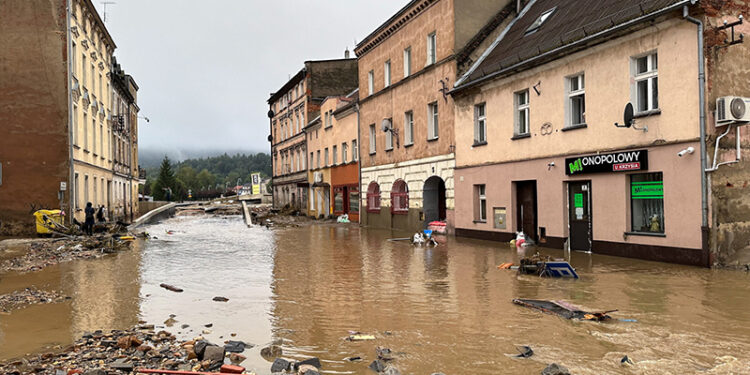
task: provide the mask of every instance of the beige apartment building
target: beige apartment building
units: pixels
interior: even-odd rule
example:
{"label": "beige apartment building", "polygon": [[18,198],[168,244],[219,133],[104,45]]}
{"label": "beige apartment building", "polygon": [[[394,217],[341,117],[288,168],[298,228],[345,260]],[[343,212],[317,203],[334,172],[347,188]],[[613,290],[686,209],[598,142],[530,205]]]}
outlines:
{"label": "beige apartment building", "polygon": [[[5,36],[0,43],[0,106],[13,110],[0,112],[0,164],[0,222],[33,223],[29,212],[41,208],[65,210],[68,221],[84,219],[83,209],[87,201],[112,211],[114,169],[113,98],[113,69],[115,44],[98,14],[91,0],[28,1],[0,2],[0,33]],[[128,204],[135,207],[136,193]]]}
{"label": "beige apartment building", "polygon": [[307,140],[309,167],[308,178],[310,186],[307,215],[314,217],[323,217],[348,215],[350,221],[359,221],[359,173],[358,154],[357,101],[358,89],[346,96],[326,98],[321,105],[320,114],[305,129]]}
{"label": "beige apartment building", "polygon": [[471,61],[472,53],[499,23],[515,10],[515,2],[505,1],[413,0],[360,42],[355,49],[359,67],[361,185],[363,189],[361,223],[368,226],[420,231],[431,221],[444,221],[450,229],[454,222],[454,177],[455,157],[453,100],[448,93],[455,82],[459,67]]}
{"label": "beige apartment building", "polygon": [[304,131],[306,125],[319,115],[321,103],[329,96],[344,95],[356,89],[357,69],[356,60],[345,55],[344,59],[332,60],[306,61],[304,67],[268,99],[269,108],[271,153],[273,164],[273,197],[274,207],[281,208],[286,206],[299,210],[307,210],[309,185],[306,137]]}
{"label": "beige apartment building", "polygon": [[[704,103],[705,86],[702,77],[703,35],[696,22],[709,21],[702,8],[687,1],[645,1],[637,4],[612,0],[576,3],[557,0],[531,0],[458,82],[452,92],[456,105],[456,202],[461,208],[456,214],[457,235],[506,241],[514,238],[519,231],[543,246],[588,251],[595,253],[707,266],[716,258],[709,250],[709,217],[709,197],[704,189],[710,174],[710,159],[705,163],[704,132],[719,134],[712,117],[703,114],[717,109],[713,102]],[[629,105],[634,116],[623,115]],[[720,95],[738,95],[730,91]]]}

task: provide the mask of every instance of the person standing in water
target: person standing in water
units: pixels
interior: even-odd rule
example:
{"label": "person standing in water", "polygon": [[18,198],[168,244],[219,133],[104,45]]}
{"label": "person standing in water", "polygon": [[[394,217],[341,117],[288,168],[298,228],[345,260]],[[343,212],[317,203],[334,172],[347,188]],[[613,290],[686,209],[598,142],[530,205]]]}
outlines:
{"label": "person standing in water", "polygon": [[85,209],[85,213],[84,232],[89,235],[93,235],[93,227],[95,222],[94,217],[95,213],[95,209],[93,207],[91,202],[88,202]]}

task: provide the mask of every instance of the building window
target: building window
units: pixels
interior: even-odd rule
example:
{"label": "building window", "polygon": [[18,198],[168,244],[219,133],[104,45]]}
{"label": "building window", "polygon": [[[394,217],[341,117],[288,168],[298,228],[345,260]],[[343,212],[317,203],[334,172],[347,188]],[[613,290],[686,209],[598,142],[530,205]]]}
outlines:
{"label": "building window", "polygon": [[359,190],[358,186],[354,185],[356,186],[349,187],[349,213],[352,214],[359,214]]}
{"label": "building window", "polygon": [[337,145],[335,145],[332,147],[332,151],[333,157],[332,155],[333,165],[337,165],[338,163],[338,152]]}
{"label": "building window", "polygon": [[101,157],[103,158],[105,157],[104,138],[104,133],[103,122],[100,122],[99,127],[99,134],[100,140],[99,138],[100,145],[100,149]]}
{"label": "building window", "polygon": [[554,12],[556,8],[552,8],[544,12],[529,26],[525,32],[525,36],[533,33],[537,31],[542,25]]}
{"label": "building window", "polygon": [[568,115],[566,121],[566,126],[572,126],[585,125],[585,81],[583,73],[572,77],[566,77],[567,85],[566,89],[567,93],[567,109]]}
{"label": "building window", "polygon": [[432,140],[437,139],[439,134],[438,129],[438,105],[436,101],[432,103],[428,104],[428,140]]}
{"label": "building window", "polygon": [[77,52],[76,43],[72,41],[71,50],[71,67],[72,65],[71,73],[73,77],[77,77],[76,71],[77,69]]}
{"label": "building window", "polygon": [[522,91],[514,93],[515,101],[515,129],[516,135],[524,135],[529,134],[529,90],[527,89]]}
{"label": "building window", "polygon": [[310,152],[310,167],[312,168],[314,165],[314,152]]}
{"label": "building window", "polygon": [[74,181],[74,190],[75,188],[74,195],[74,199],[75,209],[79,209],[81,207],[80,198],[80,193],[79,174],[75,172]]}
{"label": "building window", "polygon": [[404,61],[404,78],[408,77],[411,73],[411,47],[406,47],[408,48],[404,49],[403,55]]}
{"label": "building window", "polygon": [[317,150],[317,161],[316,165],[318,169],[321,168],[321,151],[319,150]]}
{"label": "building window", "polygon": [[[385,151],[389,151],[393,150],[393,132],[391,131],[386,131],[385,134]],[[388,119],[387,121],[391,124],[391,129],[393,126],[392,119]]]}
{"label": "building window", "polygon": [[367,212],[378,213],[380,212],[381,196],[379,185],[375,182],[371,182],[368,187],[367,196]]}
{"label": "building window", "polygon": [[412,145],[414,138],[414,119],[412,110],[405,113],[404,118],[404,142],[405,146]]}
{"label": "building window", "polygon": [[431,32],[427,37],[427,58],[426,65],[430,65],[436,63],[436,32]]}
{"label": "building window", "polygon": [[73,121],[72,127],[73,137],[73,144],[77,146],[79,144],[78,135],[78,107],[74,102],[73,104],[73,111],[72,115]]}
{"label": "building window", "polygon": [[82,78],[81,82],[84,87],[88,87],[86,70],[87,66],[87,59],[85,53],[83,53],[82,56],[82,74],[81,78]]}
{"label": "building window", "polygon": [[371,124],[369,127],[370,132],[369,133],[370,137],[369,138],[369,153],[371,154],[375,154],[376,152],[376,133],[377,135],[375,124]]}
{"label": "building window", "polygon": [[474,191],[475,213],[475,221],[486,222],[487,218],[487,213],[486,190],[486,185],[483,184],[479,185],[474,185]]}
{"label": "building window", "polygon": [[348,159],[347,150],[348,146],[345,142],[341,144],[342,152],[342,163],[345,164],[347,163]]}
{"label": "building window", "polygon": [[89,177],[90,176],[86,175],[84,177],[84,204],[87,204],[89,201]]}
{"label": "building window", "polygon": [[326,148],[324,150],[324,157],[325,167],[328,167],[329,165],[329,150],[330,149]]}
{"label": "building window", "polygon": [[358,161],[358,151],[357,140],[352,140],[352,155],[353,161]]}
{"label": "building window", "polygon": [[474,124],[474,144],[482,144],[487,142],[486,133],[486,103],[475,105],[474,110],[475,119]]}
{"label": "building window", "polygon": [[631,219],[633,232],[657,233],[664,234],[664,205],[663,174],[660,172],[652,173],[634,174],[630,176],[631,204]]}
{"label": "building window", "polygon": [[84,109],[83,120],[83,127],[84,133],[83,131],[84,145],[84,150],[88,150],[88,116]]}
{"label": "building window", "polygon": [[333,200],[334,206],[333,213],[336,215],[340,215],[344,214],[344,202],[345,198],[344,191],[344,187],[335,187],[333,190],[334,199]]}
{"label": "building window", "polygon": [[631,90],[631,98],[634,101],[636,113],[659,109],[658,96],[658,62],[657,53],[653,53],[641,57],[633,58],[631,62],[633,76]]}
{"label": "building window", "polygon": [[391,212],[395,214],[407,214],[408,212],[409,204],[408,187],[405,181],[401,179],[399,179],[394,182],[391,193]]}
{"label": "building window", "polygon": [[316,193],[315,195],[315,190],[312,186],[308,189],[310,190],[309,195],[310,196],[309,207],[310,210],[316,210],[315,203],[315,199]]}
{"label": "building window", "polygon": [[368,89],[369,95],[372,95],[374,92],[374,70],[373,72],[372,70],[368,72]]}
{"label": "building window", "polygon": [[384,63],[384,87],[386,87],[390,86],[391,82],[391,61],[389,60]]}

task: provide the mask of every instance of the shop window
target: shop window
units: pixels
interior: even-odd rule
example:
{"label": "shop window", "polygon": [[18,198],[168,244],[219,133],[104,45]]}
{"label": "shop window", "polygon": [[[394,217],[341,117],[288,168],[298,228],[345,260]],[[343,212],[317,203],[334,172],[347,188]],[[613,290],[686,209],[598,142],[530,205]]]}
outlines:
{"label": "shop window", "polygon": [[344,187],[335,187],[333,190],[334,198],[333,196],[334,210],[334,215],[340,215],[344,214],[344,198],[345,200],[344,191]]}
{"label": "shop window", "polygon": [[408,212],[409,205],[408,188],[406,183],[403,179],[398,179],[393,185],[391,193],[391,209],[392,213],[397,214],[407,214]]}
{"label": "shop window", "polygon": [[651,233],[664,234],[664,227],[663,176],[661,172],[654,173],[634,174],[630,176],[631,210],[632,232]]}
{"label": "shop window", "polygon": [[354,186],[349,188],[349,213],[352,214],[358,214],[359,212],[359,188],[356,186]]}
{"label": "shop window", "polygon": [[487,218],[487,210],[486,189],[486,185],[482,184],[480,185],[474,185],[474,191],[475,213],[475,221],[480,222],[486,222]]}
{"label": "shop window", "polygon": [[631,85],[631,98],[634,102],[636,113],[658,110],[658,62],[657,53],[652,53],[647,55],[638,57],[631,59],[631,70],[632,74]]}
{"label": "shop window", "polygon": [[375,182],[371,182],[368,187],[367,196],[367,212],[378,213],[380,212],[381,194],[379,185]]}

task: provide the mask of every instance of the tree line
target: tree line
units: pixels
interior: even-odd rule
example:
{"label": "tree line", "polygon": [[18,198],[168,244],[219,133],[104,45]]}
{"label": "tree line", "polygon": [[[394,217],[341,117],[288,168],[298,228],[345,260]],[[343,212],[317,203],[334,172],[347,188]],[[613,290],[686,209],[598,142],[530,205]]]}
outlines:
{"label": "tree line", "polygon": [[270,155],[265,153],[229,155],[225,154],[218,156],[205,158],[189,159],[173,164],[171,160],[165,155],[160,166],[146,169],[147,181],[143,189],[144,195],[153,195],[155,200],[188,200],[191,193],[193,199],[210,199],[226,193],[235,186],[251,182],[251,173],[260,173],[263,178],[270,176],[272,167]]}

